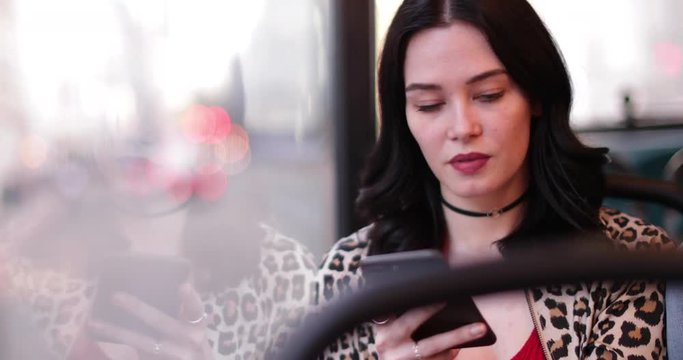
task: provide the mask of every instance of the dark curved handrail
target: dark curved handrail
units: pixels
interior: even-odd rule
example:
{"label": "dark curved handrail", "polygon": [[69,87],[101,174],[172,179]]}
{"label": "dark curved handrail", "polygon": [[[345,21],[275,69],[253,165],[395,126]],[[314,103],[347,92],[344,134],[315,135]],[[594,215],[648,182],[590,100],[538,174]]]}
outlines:
{"label": "dark curved handrail", "polygon": [[663,178],[669,181],[675,182],[680,185],[683,181],[683,148],[682,148],[675,152],[667,162],[664,168]]}
{"label": "dark curved handrail", "polygon": [[589,251],[554,252],[542,254],[537,251],[530,252],[502,261],[436,272],[401,283],[387,284],[359,291],[339,299],[317,315],[309,317],[294,335],[280,358],[286,360],[314,359],[340,335],[368,319],[404,308],[444,301],[450,297],[466,294],[473,295],[553,284],[608,279],[657,278],[664,279],[683,279],[683,255],[675,252],[662,253],[646,252],[618,252],[593,249]]}
{"label": "dark curved handrail", "polygon": [[606,196],[611,197],[630,199],[639,201],[660,203],[675,209],[683,214],[683,188],[674,182],[629,175],[608,175],[606,179]]}

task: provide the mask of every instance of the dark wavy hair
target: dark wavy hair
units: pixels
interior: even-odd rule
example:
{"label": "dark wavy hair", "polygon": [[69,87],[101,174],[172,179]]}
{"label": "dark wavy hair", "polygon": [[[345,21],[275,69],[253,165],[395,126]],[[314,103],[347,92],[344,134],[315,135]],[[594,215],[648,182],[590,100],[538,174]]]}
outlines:
{"label": "dark wavy hair", "polygon": [[379,63],[378,84],[381,124],[379,137],[364,169],[360,192],[356,202],[357,211],[366,220],[374,224],[370,233],[372,254],[427,248],[442,248],[445,236],[445,223],[438,180],[430,170],[407,125],[403,69],[407,45],[413,35],[425,29],[446,26],[458,21],[469,24],[481,31],[515,83],[520,87],[535,106],[540,106],[540,115],[531,120],[531,134],[528,155],[530,185],[525,216],[513,234],[497,242],[502,249],[511,248],[516,244],[532,243],[551,234],[595,231],[600,228],[599,210],[604,194],[604,176],[602,170],[607,149],[585,147],[570,129],[569,116],[572,100],[571,83],[562,57],[546,27],[530,5],[524,0],[405,0],[399,8],[388,30]]}

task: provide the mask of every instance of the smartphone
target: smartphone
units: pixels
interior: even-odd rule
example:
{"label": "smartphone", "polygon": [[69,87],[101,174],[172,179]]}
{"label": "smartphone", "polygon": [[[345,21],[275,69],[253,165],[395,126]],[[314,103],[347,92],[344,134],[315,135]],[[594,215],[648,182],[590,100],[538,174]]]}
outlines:
{"label": "smartphone", "polygon": [[[438,251],[429,250],[420,250],[368,256],[361,260],[360,265],[367,286],[384,282],[391,282],[418,277],[433,271],[448,269],[448,265]],[[486,346],[496,343],[496,336],[482,315],[471,297],[467,296],[455,299],[449,299],[445,307],[425,322],[412,334],[412,338],[416,341],[438,334],[449,331],[468,324],[479,322],[486,324],[487,332],[484,336],[473,341],[457,346],[460,348]],[[396,313],[397,317],[406,310]]]}
{"label": "smartphone", "polygon": [[[97,285],[97,289],[92,309],[91,316],[94,320],[111,324],[142,334],[157,338],[161,337],[161,332],[112,302],[113,295],[117,292],[124,292],[135,297],[174,318],[178,316],[181,310],[181,302],[178,292],[180,285],[189,279],[191,266],[188,260],[178,257],[163,256],[142,254],[123,254],[109,257],[103,261]],[[101,336],[95,334],[101,340],[108,341]]]}

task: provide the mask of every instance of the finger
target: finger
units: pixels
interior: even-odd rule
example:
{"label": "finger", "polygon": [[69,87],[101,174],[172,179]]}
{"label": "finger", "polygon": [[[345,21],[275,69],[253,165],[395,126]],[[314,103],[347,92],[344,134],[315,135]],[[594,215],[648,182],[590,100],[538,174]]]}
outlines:
{"label": "finger", "polygon": [[183,325],[187,328],[184,339],[178,339],[188,343],[196,351],[203,351],[208,342],[206,335],[207,314],[204,310],[204,306],[200,296],[190,283],[184,283],[179,288],[179,297],[182,303],[180,318],[184,323]]}
{"label": "finger", "polygon": [[173,338],[184,338],[184,329],[177,320],[156,308],[142,301],[136,297],[124,292],[116,292],[113,296],[112,300],[114,304],[124,309],[141,320],[146,324],[166,335]]}
{"label": "finger", "polygon": [[392,342],[387,337],[384,328],[388,326],[391,322],[395,320],[395,316],[392,315],[384,319],[378,323],[373,320],[371,326],[372,326],[375,339],[375,344],[379,352],[381,353],[383,348],[393,346],[384,344],[388,342]]}
{"label": "finger", "polygon": [[206,315],[203,304],[199,295],[191,284],[186,282],[182,284],[179,288],[178,294],[182,304],[180,318],[192,325],[204,327],[206,323]]}
{"label": "finger", "polygon": [[411,342],[407,342],[399,346],[391,349],[381,355],[381,359],[407,359],[412,360],[416,359],[429,360],[454,360],[460,350],[455,349],[451,349],[429,356],[424,354],[419,345],[416,353],[415,347],[417,343]]}
{"label": "finger", "polygon": [[390,338],[395,339],[399,342],[406,338],[409,338],[414,331],[428,319],[445,307],[445,303],[436,304],[412,309],[397,318],[386,326],[387,332],[387,336]]}
{"label": "finger", "polygon": [[418,343],[419,350],[423,357],[427,357],[447,351],[451,349],[456,348],[463,344],[481,337],[486,333],[486,325],[482,323],[474,323],[453,330],[420,340]]}
{"label": "finger", "polygon": [[180,347],[172,343],[166,342],[156,342],[153,338],[117,326],[112,324],[90,320],[88,323],[88,327],[91,331],[100,335],[116,343],[129,346],[137,350],[153,356],[156,358],[162,358],[175,359],[187,353],[187,350]]}
{"label": "finger", "polygon": [[380,354],[390,350],[394,351],[399,348],[401,344],[412,347],[413,343],[411,335],[421,324],[445,306],[443,303],[413,309],[396,318],[384,325],[375,328],[375,344]]}
{"label": "finger", "polygon": [[[410,341],[404,341],[402,344],[395,346],[390,347],[386,349],[386,351],[380,353],[380,359],[417,359],[421,358],[415,354],[414,342]],[[420,354],[423,360],[426,356],[421,353]]]}

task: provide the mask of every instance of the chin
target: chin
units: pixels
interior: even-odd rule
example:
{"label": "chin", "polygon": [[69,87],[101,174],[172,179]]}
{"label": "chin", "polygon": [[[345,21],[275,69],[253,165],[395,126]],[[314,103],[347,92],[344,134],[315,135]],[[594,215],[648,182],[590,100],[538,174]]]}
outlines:
{"label": "chin", "polygon": [[467,184],[466,186],[462,186],[466,184],[461,184],[453,188],[451,192],[455,195],[462,198],[471,198],[483,196],[491,193],[494,189],[493,187],[483,184],[472,183],[474,184]]}
{"label": "chin", "polygon": [[470,179],[462,180],[455,182],[455,186],[447,187],[447,190],[457,197],[466,198],[473,198],[490,195],[499,191],[504,187],[504,182],[499,179]]}

